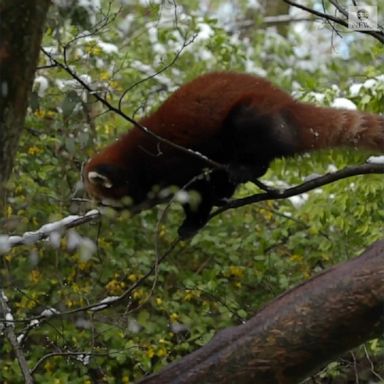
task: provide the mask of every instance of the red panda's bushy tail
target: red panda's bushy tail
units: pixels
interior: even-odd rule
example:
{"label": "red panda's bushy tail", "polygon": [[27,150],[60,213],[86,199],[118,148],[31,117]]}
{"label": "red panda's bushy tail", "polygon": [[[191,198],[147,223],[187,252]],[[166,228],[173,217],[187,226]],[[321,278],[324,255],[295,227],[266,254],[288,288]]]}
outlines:
{"label": "red panda's bushy tail", "polygon": [[299,138],[299,151],[309,151],[323,148],[344,147],[364,148],[384,152],[384,116],[352,110],[331,108],[323,108],[301,103],[295,103],[291,108],[291,115],[293,118]]}

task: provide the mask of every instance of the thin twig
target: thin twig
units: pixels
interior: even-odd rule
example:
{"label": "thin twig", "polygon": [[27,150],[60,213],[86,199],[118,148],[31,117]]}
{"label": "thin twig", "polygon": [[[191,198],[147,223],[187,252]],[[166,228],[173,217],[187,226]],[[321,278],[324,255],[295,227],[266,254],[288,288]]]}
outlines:
{"label": "thin twig", "polygon": [[118,105],[118,109],[122,110],[122,103],[124,98],[127,94],[130,91],[140,84],[141,84],[149,80],[154,78],[165,71],[169,68],[174,65],[180,56],[184,49],[192,43],[193,43],[197,36],[197,34],[194,34],[191,39],[187,40],[185,36],[182,46],[177,50],[177,51],[175,55],[171,61],[160,69],[154,73],[148,76],[147,76],[131,85],[126,89],[124,91],[120,97],[119,100]]}
{"label": "thin twig", "polygon": [[145,133],[158,141],[176,149],[184,153],[203,161],[207,164],[217,169],[226,169],[226,166],[211,159],[201,153],[175,143],[157,134],[123,112],[120,108],[116,107],[103,97],[89,85],[71,68],[67,62],[66,49],[64,49],[64,63],[61,62],[54,58],[52,54],[51,54],[43,48],[40,50],[55,64],[66,72],[81,85],[84,89],[90,93],[102,104],[109,110],[115,113],[126,120]]}
{"label": "thin twig", "polygon": [[333,0],[329,0],[329,1],[340,13],[346,17],[348,17],[348,13],[337,1]]}
{"label": "thin twig", "polygon": [[46,69],[56,68],[58,66],[55,64],[47,64],[49,65],[44,65],[36,67],[36,71]]}
{"label": "thin twig", "polygon": [[[8,321],[3,323],[4,332],[7,338],[13,349],[24,379],[25,384],[32,384],[34,383],[24,352],[20,346],[14,331],[14,322]],[[8,319],[12,318],[11,308],[8,305],[8,300],[3,290],[0,290],[0,314],[4,319]]]}
{"label": "thin twig", "polygon": [[[75,360],[81,363],[82,361],[81,357],[88,357],[110,356],[114,353],[108,352],[103,353],[97,352],[66,352],[62,351],[64,352],[55,352],[49,353],[40,358],[32,369],[31,372],[33,374],[36,372],[45,361],[53,357],[61,356],[62,357],[75,357],[74,361]],[[136,348],[139,348],[139,346],[133,346],[128,349]]]}
{"label": "thin twig", "polygon": [[[343,37],[340,31],[336,28],[336,24],[331,22],[330,20],[325,20],[326,22],[334,33],[336,33],[339,38],[341,38]],[[325,14],[326,9],[325,2],[325,0],[322,0],[322,5],[323,11]],[[333,48],[334,44],[333,42],[334,40],[334,36],[332,33],[331,37],[332,41],[331,44]]]}
{"label": "thin twig", "polygon": [[102,7],[99,10],[101,15],[103,16],[101,20],[97,21],[97,23],[93,25],[91,31],[86,31],[75,36],[75,37],[64,44],[64,47],[68,47],[77,41],[88,37],[92,37],[98,35],[100,31],[105,32],[105,28],[110,24],[114,22],[121,11],[121,7],[116,11],[112,13],[111,11],[112,5],[112,1],[109,1],[106,13],[101,11],[103,11]]}
{"label": "thin twig", "polygon": [[373,362],[365,345],[363,345],[364,352],[370,366],[370,370],[373,375],[380,381],[378,382],[384,382],[384,377],[378,373],[376,372],[375,367]]}
{"label": "thin twig", "polygon": [[[180,242],[180,239],[176,239],[169,247],[167,251],[156,261],[152,265],[142,278],[133,284],[119,296],[114,297],[109,300],[104,300],[77,308],[71,310],[59,312],[59,311],[52,310],[48,317],[47,314],[41,314],[32,318],[28,319],[29,322],[36,321],[42,322],[52,318],[61,317],[67,316],[87,311],[92,311],[94,312],[105,309],[122,302],[129,298],[132,295],[133,291],[143,284],[146,279],[156,270],[156,266],[160,264],[163,260],[164,261]],[[4,321],[1,318],[0,321]]]}
{"label": "thin twig", "polygon": [[[288,4],[295,7],[303,10],[314,15],[324,19],[332,21],[347,28],[349,26],[348,25],[347,21],[342,19],[338,17],[333,16],[329,14],[317,11],[316,10],[297,3],[293,1],[289,0],[282,0],[284,1]],[[370,35],[384,44],[384,35],[383,28],[379,26],[380,30],[379,31],[371,30],[358,30],[357,32]]]}

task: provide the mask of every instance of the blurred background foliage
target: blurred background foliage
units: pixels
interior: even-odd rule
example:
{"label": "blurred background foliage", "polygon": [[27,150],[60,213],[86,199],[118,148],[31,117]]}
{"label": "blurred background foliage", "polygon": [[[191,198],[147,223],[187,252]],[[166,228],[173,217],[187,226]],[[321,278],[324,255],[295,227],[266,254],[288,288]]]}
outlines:
{"label": "blurred background foliage", "polygon": [[[205,344],[218,329],[242,323],[266,302],[292,286],[337,263],[357,255],[373,242],[383,236],[384,202],[384,183],[380,174],[346,179],[292,199],[266,202],[228,211],[216,217],[190,242],[183,243],[159,266],[157,275],[149,278],[135,290],[127,302],[102,311],[81,311],[49,319],[29,331],[24,345],[31,368],[47,353],[65,354],[46,359],[37,367],[34,376],[40,383],[93,383],[98,377],[108,383],[130,383]],[[268,10],[268,2],[246,0],[228,1],[180,1],[114,0],[110,1],[56,0],[50,11],[43,46],[62,61],[64,50],[71,68],[116,106],[121,98],[123,111],[137,119],[155,108],[177,87],[200,74],[215,70],[243,71],[264,76],[301,99],[323,105],[333,105],[337,99],[348,100],[362,110],[384,113],[383,47],[371,38],[348,31],[339,36],[324,22],[310,20],[288,23],[283,33],[277,29]],[[170,208],[165,219],[159,223],[164,207],[158,207],[134,217],[123,215],[105,215],[100,222],[84,225],[58,238],[13,249],[2,257],[1,279],[17,322],[16,331],[21,334],[33,318],[48,308],[66,312],[121,293],[144,275],[155,261],[157,236],[160,256],[176,238],[176,229],[181,220],[181,208],[175,205]],[[131,126],[126,121],[101,106],[61,69],[49,67],[49,61],[42,55],[36,76],[26,125],[9,189],[7,216],[1,222],[1,233],[19,234],[71,214],[82,214],[92,207],[79,190],[81,163]],[[351,150],[337,150],[318,153],[275,162],[263,180],[278,187],[298,184],[309,176],[364,162],[370,154]],[[326,367],[312,379],[312,383],[345,383],[351,373],[360,379],[359,383],[380,382],[384,374],[382,362],[383,341],[374,340]],[[8,344],[0,345],[1,360],[0,383],[21,383],[19,369]],[[89,239],[96,245],[94,252],[87,252],[83,246],[71,247],[74,238]],[[236,194],[242,196],[259,191],[253,184],[245,184]],[[312,19],[309,15],[290,9],[292,17],[299,15]]]}

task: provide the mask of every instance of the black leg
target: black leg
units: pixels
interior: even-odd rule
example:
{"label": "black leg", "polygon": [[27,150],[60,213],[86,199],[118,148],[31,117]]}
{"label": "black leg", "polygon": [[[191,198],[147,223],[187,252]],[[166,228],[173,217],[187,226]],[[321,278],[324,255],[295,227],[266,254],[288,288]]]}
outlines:
{"label": "black leg", "polygon": [[178,233],[181,239],[187,239],[192,237],[207,223],[213,204],[205,198],[199,205],[195,210],[188,204],[184,204],[183,207],[185,215],[185,218],[178,230]]}
{"label": "black leg", "polygon": [[236,184],[230,182],[227,173],[223,171],[214,171],[206,179],[200,180],[190,187],[190,190],[193,190],[199,193],[200,197],[200,202],[195,206],[188,203],[182,205],[185,213],[185,219],[178,231],[180,237],[184,239],[193,237],[207,222],[213,205],[223,205],[223,199],[229,198],[233,193],[236,187]]}

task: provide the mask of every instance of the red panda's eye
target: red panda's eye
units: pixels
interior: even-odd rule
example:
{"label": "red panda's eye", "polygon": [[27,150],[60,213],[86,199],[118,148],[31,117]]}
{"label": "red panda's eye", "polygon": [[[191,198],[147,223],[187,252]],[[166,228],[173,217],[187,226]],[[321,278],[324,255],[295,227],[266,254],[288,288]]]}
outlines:
{"label": "red panda's eye", "polygon": [[106,176],[94,171],[90,171],[87,176],[88,179],[90,183],[96,185],[101,186],[105,188],[109,189],[113,187],[113,184],[109,178],[107,177]]}

